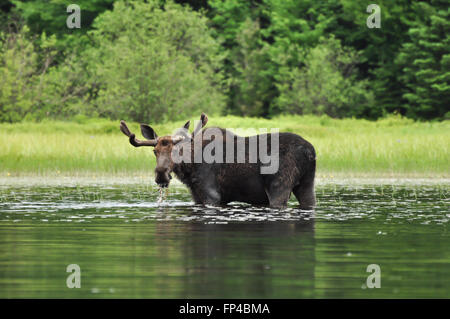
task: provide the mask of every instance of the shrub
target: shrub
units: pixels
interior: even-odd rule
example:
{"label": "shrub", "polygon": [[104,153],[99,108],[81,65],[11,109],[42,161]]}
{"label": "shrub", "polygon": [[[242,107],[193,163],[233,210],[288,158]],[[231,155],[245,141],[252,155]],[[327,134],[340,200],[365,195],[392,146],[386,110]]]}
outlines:
{"label": "shrub", "polygon": [[360,116],[365,108],[369,107],[373,99],[372,95],[368,89],[368,82],[358,80],[356,66],[358,62],[358,53],[351,49],[342,47],[339,41],[333,38],[323,40],[315,47],[303,53],[304,65],[293,68],[285,69],[280,72],[278,88],[281,94],[277,100],[278,107],[282,110],[290,113],[303,114],[315,114],[319,115],[326,114],[332,117],[353,116]]}
{"label": "shrub", "polygon": [[224,97],[221,91],[222,76],[219,70],[221,66],[221,58],[219,54],[219,45],[211,36],[207,27],[207,20],[199,13],[194,12],[190,9],[168,2],[164,8],[160,8],[158,1],[146,2],[116,2],[112,12],[106,12],[97,18],[94,24],[95,30],[90,34],[93,39],[93,46],[86,53],[84,59],[89,61],[91,75],[96,78],[99,85],[98,96],[93,103],[96,113],[116,119],[121,118],[139,121],[156,122],[180,119],[202,111],[207,111],[212,114],[220,112],[224,106]]}
{"label": "shrub", "polygon": [[33,42],[28,39],[29,28],[25,27],[20,29],[17,33],[1,34],[0,43],[0,78],[2,79],[0,83],[0,122],[16,122],[21,120],[32,108],[36,93],[36,86],[38,82],[38,59]]}

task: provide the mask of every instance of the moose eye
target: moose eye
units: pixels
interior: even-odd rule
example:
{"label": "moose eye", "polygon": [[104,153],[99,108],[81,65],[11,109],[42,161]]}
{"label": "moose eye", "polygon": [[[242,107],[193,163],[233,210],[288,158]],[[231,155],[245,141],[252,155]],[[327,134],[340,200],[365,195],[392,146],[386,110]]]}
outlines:
{"label": "moose eye", "polygon": [[155,150],[153,150],[153,152],[156,156],[157,155],[157,151]]}
{"label": "moose eye", "polygon": [[162,146],[167,146],[168,144],[169,143],[165,140],[164,140],[161,142]]}

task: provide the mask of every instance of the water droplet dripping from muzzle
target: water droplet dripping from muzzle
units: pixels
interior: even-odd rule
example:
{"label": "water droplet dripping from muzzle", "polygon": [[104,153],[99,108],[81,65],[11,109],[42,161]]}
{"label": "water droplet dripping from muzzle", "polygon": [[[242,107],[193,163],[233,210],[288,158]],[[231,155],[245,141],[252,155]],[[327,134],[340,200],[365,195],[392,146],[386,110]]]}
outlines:
{"label": "water droplet dripping from muzzle", "polygon": [[157,203],[159,204],[163,202],[167,196],[168,190],[168,188],[166,187],[164,192],[164,187],[159,187],[159,195]]}

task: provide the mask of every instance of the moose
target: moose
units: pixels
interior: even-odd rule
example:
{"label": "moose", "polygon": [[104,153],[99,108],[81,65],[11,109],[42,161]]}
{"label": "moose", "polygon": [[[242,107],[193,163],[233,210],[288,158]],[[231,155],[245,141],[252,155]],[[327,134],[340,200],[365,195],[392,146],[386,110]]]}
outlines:
{"label": "moose", "polygon": [[[145,124],[140,125],[142,135],[147,140],[139,140],[129,129],[124,121],[120,121],[120,130],[129,138],[129,142],[135,147],[152,146],[156,157],[155,181],[161,188],[168,187],[174,173],[179,180],[188,187],[196,204],[221,206],[236,201],[261,206],[268,206],[274,208],[285,208],[292,192],[297,197],[300,209],[309,210],[314,209],[315,203],[314,183],[316,164],[316,156],[314,147],[307,141],[298,135],[291,133],[268,133],[245,137],[237,135],[228,130],[217,127],[204,128],[209,119],[203,112],[193,132],[189,134],[190,120],[172,135],[159,137],[151,127]],[[267,168],[268,156],[257,152],[254,141],[258,141],[257,146],[261,149],[264,143],[267,149],[267,154],[271,152],[271,160],[275,157],[278,162],[275,171],[263,172],[264,168]],[[201,154],[208,149],[216,160],[198,159],[196,154]],[[226,152],[220,152],[225,148]]]}

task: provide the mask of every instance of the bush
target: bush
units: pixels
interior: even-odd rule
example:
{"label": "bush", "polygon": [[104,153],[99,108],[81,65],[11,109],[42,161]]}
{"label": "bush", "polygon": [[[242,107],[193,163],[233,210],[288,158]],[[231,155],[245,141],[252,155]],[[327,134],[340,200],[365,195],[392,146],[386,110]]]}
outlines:
{"label": "bush", "polygon": [[450,56],[449,52],[450,42],[450,33],[449,10],[445,9],[439,10],[434,6],[421,2],[419,2],[414,5],[417,13],[416,18],[417,20],[411,23],[411,27],[408,32],[410,41],[403,44],[402,48],[396,59],[396,63],[402,68],[403,73],[400,79],[406,88],[403,97],[406,101],[405,105],[406,109],[406,114],[408,117],[424,119],[445,118],[450,102]]}
{"label": "bush", "polygon": [[219,54],[219,45],[211,36],[207,27],[207,20],[202,15],[187,8],[170,2],[161,9],[156,0],[148,3],[136,2],[116,2],[113,11],[104,13],[96,19],[94,25],[95,29],[90,35],[93,39],[93,46],[83,56],[89,63],[91,77],[96,78],[99,88],[97,98],[93,101],[94,111],[101,115],[116,119],[123,118],[137,121],[154,122],[181,119],[203,111],[214,114],[221,112],[224,106],[224,97],[221,91],[222,76],[219,70],[221,66],[221,58]]}
{"label": "bush", "polygon": [[98,16],[94,23],[94,28],[86,38],[91,42],[86,48],[77,44],[85,41],[75,41],[71,49],[66,51],[59,64],[52,63],[56,53],[54,49],[55,37],[47,38],[44,33],[38,41],[29,37],[27,26],[19,32],[2,36],[0,47],[0,121],[16,122],[24,118],[40,120],[44,118],[67,119],[79,114],[96,117],[108,117],[112,119],[127,119],[143,122],[158,122],[181,119],[205,112],[212,114],[220,113],[225,105],[225,98],[222,92],[222,58],[219,52],[220,44],[211,37],[206,18],[188,8],[169,2],[161,8],[158,0],[146,2],[135,1],[115,3],[114,9]]}
{"label": "bush", "polygon": [[278,88],[280,93],[277,103],[280,109],[286,112],[298,114],[314,114],[319,115],[326,114],[332,117],[353,116],[359,116],[372,104],[373,98],[369,90],[367,81],[359,81],[356,77],[357,71],[358,55],[356,51],[341,46],[340,42],[333,38],[322,41],[315,47],[304,53],[304,65],[293,69],[285,69],[280,72]]}
{"label": "bush", "polygon": [[54,37],[47,39],[44,33],[40,40],[41,46],[37,47],[30,36],[28,27],[18,27],[17,32],[8,33],[8,35],[0,34],[0,78],[2,79],[0,83],[0,122],[17,122],[23,119],[34,119],[36,114],[41,111],[41,107],[40,100],[42,91],[44,88],[43,79],[53,57],[53,53],[51,47],[55,40]]}
{"label": "bush", "polygon": [[254,116],[267,115],[264,104],[270,99],[272,82],[267,69],[270,62],[267,47],[261,44],[259,32],[260,32],[259,22],[246,19],[236,36],[236,46],[231,55],[231,59],[234,69],[234,73],[231,82],[231,100],[232,108],[236,110],[239,115],[248,116]]}

